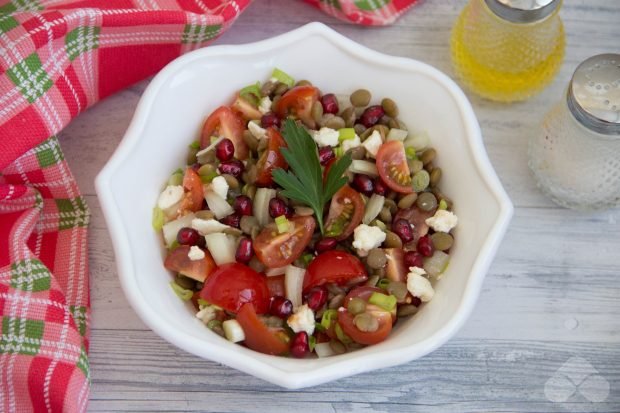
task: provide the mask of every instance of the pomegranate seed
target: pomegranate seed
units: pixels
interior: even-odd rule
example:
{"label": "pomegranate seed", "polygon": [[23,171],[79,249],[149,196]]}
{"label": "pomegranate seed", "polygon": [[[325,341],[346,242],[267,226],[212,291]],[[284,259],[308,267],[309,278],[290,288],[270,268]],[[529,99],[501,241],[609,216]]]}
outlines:
{"label": "pomegranate seed", "polygon": [[248,216],[253,214],[252,207],[252,203],[251,199],[247,196],[243,195],[238,195],[235,199],[233,203],[233,208],[238,215],[244,215]]}
{"label": "pomegranate seed", "polygon": [[434,249],[430,236],[426,235],[425,235],[418,240],[417,247],[417,251],[421,254],[426,257],[431,257],[429,256],[433,255]]}
{"label": "pomegranate seed", "polygon": [[419,307],[420,306],[422,302],[420,298],[414,296],[413,295],[411,304],[417,307]]}
{"label": "pomegranate seed", "polygon": [[270,306],[270,312],[271,314],[280,318],[285,319],[292,314],[293,310],[293,306],[291,301],[282,296],[274,296],[271,301]]}
{"label": "pomegranate seed", "polygon": [[275,114],[272,112],[268,112],[261,117],[261,124],[262,128],[267,128],[273,126],[277,128],[281,127],[281,122],[279,117]]}
{"label": "pomegranate seed", "polygon": [[282,199],[276,198],[272,198],[269,203],[269,212],[271,217],[274,218],[284,215],[288,217],[287,214],[291,213],[290,209]]}
{"label": "pomegranate seed", "polygon": [[219,172],[223,174],[228,174],[234,176],[235,178],[239,178],[244,170],[244,166],[242,162],[236,159],[232,159],[227,161],[221,162],[218,168]]}
{"label": "pomegranate seed", "polygon": [[356,174],[353,179],[353,187],[363,194],[367,196],[371,196],[374,190],[374,186],[373,182],[369,176],[362,174]]}
{"label": "pomegranate seed", "polygon": [[202,165],[200,163],[196,162],[191,165],[191,167],[195,172],[199,172],[198,171]]}
{"label": "pomegranate seed", "polygon": [[315,247],[315,251],[318,253],[322,253],[326,251],[331,250],[335,248],[337,244],[337,240],[335,238],[327,237],[316,242]]}
{"label": "pomegranate seed", "polygon": [[227,216],[221,219],[220,222],[223,224],[228,225],[235,228],[239,228],[241,216],[239,214],[235,213]]}
{"label": "pomegranate seed", "polygon": [[423,255],[418,252],[414,251],[409,251],[405,253],[404,258],[405,268],[414,267],[422,268],[423,266]]}
{"label": "pomegranate seed", "polygon": [[320,164],[324,166],[332,159],[335,157],[334,151],[333,150],[331,146],[325,146],[320,148],[318,152],[319,156]]}
{"label": "pomegranate seed", "polygon": [[371,106],[366,109],[362,114],[360,118],[360,123],[367,128],[371,127],[378,123],[384,115],[385,113],[381,105],[374,105],[376,106]]}
{"label": "pomegranate seed", "polygon": [[398,235],[404,243],[411,241],[413,238],[413,232],[410,224],[408,220],[400,218],[396,220],[392,225],[392,231]]}
{"label": "pomegranate seed", "polygon": [[309,344],[308,335],[305,331],[301,331],[295,335],[291,342],[290,352],[292,356],[298,358],[302,358],[306,356],[309,352]]}
{"label": "pomegranate seed", "polygon": [[188,227],[183,227],[178,231],[177,236],[177,241],[180,245],[199,246],[200,242],[205,243],[205,239],[195,229]]}
{"label": "pomegranate seed", "polygon": [[239,242],[235,255],[236,261],[241,263],[246,264],[250,261],[253,255],[253,247],[252,240],[246,237],[242,237]]}
{"label": "pomegranate seed", "polygon": [[379,195],[386,196],[388,191],[387,187],[380,177],[377,177],[374,182],[374,192]]}
{"label": "pomegranate seed", "polygon": [[305,296],[305,301],[309,308],[314,311],[318,311],[326,302],[328,297],[328,292],[326,288],[322,286],[320,286],[311,289]]}
{"label": "pomegranate seed", "polygon": [[229,138],[225,138],[217,144],[215,150],[216,157],[222,162],[227,161],[232,159],[234,154],[234,144]]}
{"label": "pomegranate seed", "polygon": [[326,113],[336,114],[339,112],[339,108],[338,101],[335,95],[331,93],[329,94],[323,95],[321,98],[321,103],[323,107],[323,113],[328,114]]}

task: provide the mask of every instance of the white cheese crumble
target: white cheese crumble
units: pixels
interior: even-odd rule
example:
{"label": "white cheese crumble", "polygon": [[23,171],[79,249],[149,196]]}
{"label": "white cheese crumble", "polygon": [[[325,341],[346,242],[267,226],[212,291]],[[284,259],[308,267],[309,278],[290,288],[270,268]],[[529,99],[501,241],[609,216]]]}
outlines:
{"label": "white cheese crumble", "polygon": [[330,146],[334,146],[338,145],[339,137],[339,132],[333,129],[325,127],[320,128],[320,130],[311,132],[314,140],[318,145],[319,147]]}
{"label": "white cheese crumble", "polygon": [[229,226],[224,224],[214,219],[206,219],[194,218],[191,222],[191,227],[197,231],[202,235],[208,235],[206,234],[224,232],[233,228]]}
{"label": "white cheese crumble", "polygon": [[428,302],[433,298],[434,294],[434,290],[429,280],[423,276],[427,272],[423,269],[418,267],[409,267],[410,272],[407,275],[407,289],[414,297],[418,297],[422,302]]}
{"label": "white cheese crumble", "polygon": [[183,197],[184,192],[183,187],[179,185],[173,186],[168,185],[164,190],[159,196],[157,204],[160,209],[165,210],[171,207],[180,202]]}
{"label": "white cheese crumble", "polygon": [[212,306],[208,305],[196,313],[196,317],[201,320],[204,324],[208,324],[208,323],[216,318],[217,314],[217,309]]}
{"label": "white cheese crumble", "polygon": [[361,145],[361,141],[357,133],[353,139],[348,139],[344,140],[341,144],[341,147],[343,151],[343,153],[345,153],[349,150],[357,147]]}
{"label": "white cheese crumble", "polygon": [[205,258],[205,254],[203,250],[196,246],[192,246],[189,251],[188,253],[188,257],[193,261],[201,260],[201,259]]}
{"label": "white cheese crumble", "polygon": [[260,100],[258,108],[261,113],[263,115],[271,111],[272,101],[267,95]]}
{"label": "white cheese crumble", "polygon": [[315,320],[313,311],[305,304],[295,309],[292,315],[287,318],[287,323],[292,330],[296,333],[304,331],[309,335],[313,334],[315,327]]}
{"label": "white cheese crumble", "polygon": [[381,135],[376,129],[362,144],[362,145],[366,150],[368,154],[375,158],[378,151],[383,142]]}
{"label": "white cheese crumble", "polygon": [[360,224],[354,231],[354,240],[352,244],[360,256],[366,256],[371,249],[379,247],[386,238],[386,234],[379,228],[375,226],[371,226],[364,224]]}
{"label": "white cheese crumble", "polygon": [[227,194],[228,192],[229,186],[225,178],[221,176],[217,176],[212,180],[211,185],[213,192],[214,192],[222,198],[225,199],[227,198]]}
{"label": "white cheese crumble", "polygon": [[260,140],[266,138],[266,129],[265,129],[260,126],[255,122],[249,122],[248,125],[248,129],[253,136],[257,139]]}
{"label": "white cheese crumble", "polygon": [[444,210],[437,210],[434,216],[425,220],[426,224],[433,228],[437,232],[448,232],[452,229],[457,225],[458,219],[456,215],[450,211]]}

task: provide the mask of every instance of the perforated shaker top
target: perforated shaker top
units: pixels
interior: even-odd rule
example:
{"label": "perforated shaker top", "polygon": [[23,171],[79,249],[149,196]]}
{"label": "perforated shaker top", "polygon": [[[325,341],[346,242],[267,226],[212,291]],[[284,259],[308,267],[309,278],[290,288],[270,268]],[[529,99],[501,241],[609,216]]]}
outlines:
{"label": "perforated shaker top", "polygon": [[532,23],[544,19],[555,11],[561,5],[561,0],[485,0],[487,5],[497,16],[514,23]]}
{"label": "perforated shaker top", "polygon": [[569,108],[577,120],[585,126],[597,132],[608,135],[620,135],[620,54],[601,54],[590,58],[581,63],[577,68],[570,83],[567,97]]}

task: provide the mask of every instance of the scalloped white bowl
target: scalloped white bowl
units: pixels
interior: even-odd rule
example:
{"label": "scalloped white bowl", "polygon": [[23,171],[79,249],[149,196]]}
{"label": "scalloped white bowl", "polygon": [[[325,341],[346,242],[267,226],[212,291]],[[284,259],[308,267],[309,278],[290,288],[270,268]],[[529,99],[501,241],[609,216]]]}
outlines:
{"label": "scalloped white bowl", "polygon": [[[460,88],[443,73],[419,61],[385,55],[361,46],[318,23],[312,23],[285,34],[260,42],[235,46],[214,46],[189,53],[170,63],[151,82],[141,99],[124,139],[96,180],[97,191],[113,242],[121,285],[130,303],[142,320],[161,337],[195,355],[218,362],[287,388],[312,386],[350,375],[408,362],[423,356],[445,343],[463,324],[475,305],[485,275],[512,216],[513,208],[488,159],[474,112]],[[151,210],[170,172],[183,164],[189,143],[197,137],[206,116],[219,105],[229,102],[234,92],[245,85],[268,78],[274,66],[279,67],[299,79],[308,79],[325,91],[348,93],[360,87],[368,88],[375,97],[389,96],[399,104],[400,116],[411,129],[427,131],[438,154],[437,164],[443,168],[442,190],[455,201],[455,211],[459,218],[455,246],[451,251],[451,264],[436,286],[435,298],[413,317],[399,322],[386,341],[354,352],[329,358],[300,360],[261,354],[225,340],[204,327],[187,304],[178,299],[169,287],[170,275],[162,266],[164,251],[159,237],[151,227]]]}

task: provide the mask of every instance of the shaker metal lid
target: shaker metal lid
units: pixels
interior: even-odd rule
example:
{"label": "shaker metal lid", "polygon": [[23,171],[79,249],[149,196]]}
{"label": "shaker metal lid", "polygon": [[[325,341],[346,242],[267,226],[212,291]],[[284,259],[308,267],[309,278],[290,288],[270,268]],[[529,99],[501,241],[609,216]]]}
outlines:
{"label": "shaker metal lid", "polygon": [[532,23],[544,19],[555,11],[561,5],[561,0],[485,0],[487,6],[498,16],[513,23]]}
{"label": "shaker metal lid", "polygon": [[567,97],[569,108],[577,120],[585,126],[597,132],[604,134],[620,135],[620,54],[603,54],[591,57],[580,64],[575,71],[569,85]]}

